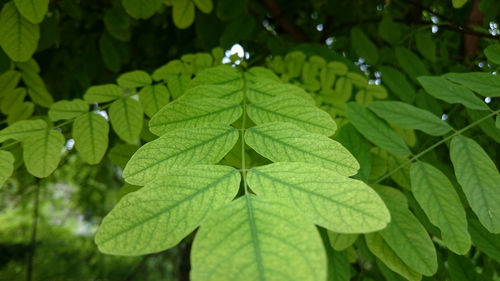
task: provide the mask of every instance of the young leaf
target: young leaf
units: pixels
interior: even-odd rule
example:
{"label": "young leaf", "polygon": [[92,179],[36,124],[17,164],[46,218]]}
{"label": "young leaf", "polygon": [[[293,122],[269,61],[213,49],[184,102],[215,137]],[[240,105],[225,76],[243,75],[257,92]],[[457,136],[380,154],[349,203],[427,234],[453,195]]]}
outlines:
{"label": "young leaf", "polygon": [[108,254],[123,255],[141,255],[161,251],[174,246],[190,233],[195,230],[209,213],[230,202],[237,193],[240,183],[240,173],[232,167],[211,165],[204,165],[169,171],[164,176],[140,189],[123,197],[113,209],[103,220],[95,239],[100,251]]}
{"label": "young leaf", "polygon": [[277,202],[268,201],[252,195],[246,195],[239,198],[228,205],[216,211],[203,222],[194,240],[191,255],[192,269],[190,275],[192,281],[208,281],[231,280],[236,281],[259,280],[275,280],[302,281],[325,280],[327,272],[325,251],[320,237],[314,225],[307,222],[296,210]]}
{"label": "young leaf", "polygon": [[325,136],[310,133],[303,130],[292,124],[286,123],[276,122],[255,126],[245,131],[245,142],[260,154],[274,162],[303,162],[318,165],[336,172],[342,175],[349,176],[356,174],[359,168],[359,164],[346,148],[339,143]]}
{"label": "young leaf", "polygon": [[182,97],[184,99],[188,99],[193,100],[203,98],[209,98],[222,99],[231,102],[236,103],[240,103],[243,98],[243,93],[240,88],[236,88],[230,85],[200,85],[187,90]]}
{"label": "young leaf", "polygon": [[450,157],[454,167],[456,177],[463,190],[472,209],[478,217],[481,223],[491,232],[496,233],[500,233],[500,203],[500,184],[500,175],[495,164],[481,146],[471,139],[461,136],[456,136],[451,140],[450,151]]}
{"label": "young leaf", "polygon": [[160,84],[154,85],[149,85],[142,88],[138,93],[140,102],[144,111],[147,116],[152,117],[156,113],[164,106],[169,102],[170,98],[170,94],[166,87]]}
{"label": "young leaf", "polygon": [[433,114],[425,110],[418,108],[406,103],[397,101],[376,101],[368,105],[368,108],[374,112],[379,116],[394,124],[410,129],[417,129],[434,136],[444,135],[453,129],[448,124]]}
{"label": "young leaf", "polygon": [[490,73],[476,72],[472,72],[468,73],[448,73],[442,76],[451,81],[459,84],[466,87],[471,90],[483,96],[488,97],[500,97],[500,77],[497,76]]}
{"label": "young leaf", "polygon": [[109,116],[113,130],[116,132],[119,137],[129,143],[135,143],[139,136],[142,129],[143,121],[143,112],[139,102],[129,96],[128,98],[123,98],[112,103],[109,109]]}
{"label": "young leaf", "polygon": [[73,130],[72,135],[75,142],[75,147],[79,154],[83,159],[86,162],[90,164],[96,164],[100,162],[106,151],[108,144],[109,124],[101,115],[91,112],[77,117],[73,124]]}
{"label": "young leaf", "polygon": [[20,15],[13,2],[6,2],[0,13],[0,45],[8,56],[14,61],[27,61],[33,55],[37,48],[38,41],[40,34],[39,26],[30,22]]}
{"label": "young leaf", "polygon": [[233,123],[242,115],[242,107],[237,103],[220,99],[208,98],[191,99],[185,98],[181,98],[163,107],[158,113],[154,115],[149,124],[151,132],[159,136],[164,134],[177,128],[191,128],[202,127],[208,124],[223,124],[228,125]]}
{"label": "young leaf", "polygon": [[366,244],[371,252],[385,264],[388,268],[404,277],[408,280],[413,281],[421,281],[421,274],[415,271],[410,267],[400,258],[383,239],[379,233],[371,233],[365,235]]}
{"label": "young leaf", "polygon": [[195,3],[191,0],[172,0],[173,8],[172,16],[175,25],[180,29],[184,29],[190,26],[194,22],[195,14]]}
{"label": "young leaf", "polygon": [[125,88],[129,88],[134,89],[140,87],[144,87],[149,85],[152,83],[152,79],[150,75],[147,73],[143,71],[139,70],[135,70],[135,71],[128,72],[121,75],[117,78],[117,84],[122,87]]}
{"label": "young leaf", "polygon": [[19,121],[1,130],[0,131],[0,143],[8,139],[14,139],[20,141],[24,140],[39,132],[47,130],[47,124],[44,120],[39,119],[35,120],[25,120]]}
{"label": "young leaf", "polygon": [[431,165],[421,162],[416,162],[411,167],[411,186],[413,194],[431,222],[440,228],[443,241],[450,250],[458,254],[465,254],[469,249],[471,245],[470,235],[467,230],[467,223],[465,211],[455,190],[448,178],[439,170]]}
{"label": "young leaf", "polygon": [[353,102],[349,102],[346,109],[348,118],[351,123],[362,135],[375,144],[391,153],[398,155],[406,155],[410,153],[410,151],[403,139],[391,128],[374,114],[363,106]]}
{"label": "young leaf", "polygon": [[427,276],[432,276],[438,269],[436,250],[426,230],[419,221],[408,209],[405,200],[405,196],[395,189],[387,187],[379,186],[375,189],[383,199],[389,210],[391,215],[391,221],[387,227],[379,232],[385,241],[394,252],[409,266],[414,270]]}
{"label": "young leaf", "polygon": [[54,129],[47,129],[30,135],[30,137],[23,140],[23,157],[25,165],[29,173],[39,178],[48,177],[57,167],[61,158],[61,152],[64,145],[64,136],[58,131]]}
{"label": "young leaf", "polygon": [[422,76],[417,78],[418,80],[425,90],[428,93],[438,99],[445,101],[449,103],[459,103],[469,108],[473,109],[484,110],[488,110],[488,106],[471,91],[466,88],[451,82],[442,77],[428,76]]}
{"label": "young leaf", "polygon": [[9,152],[4,150],[0,150],[0,189],[6,181],[12,174],[14,170],[14,162],[15,160],[13,155]]}
{"label": "young leaf", "polygon": [[303,99],[290,95],[283,95],[267,99],[248,105],[247,110],[248,116],[257,124],[264,124],[272,122],[285,122],[294,124],[303,129],[312,133],[322,134],[328,136],[333,135],[338,127],[329,114],[313,105],[305,105]]}
{"label": "young leaf", "polygon": [[27,0],[13,0],[20,14],[25,18],[32,23],[36,24],[42,22],[43,19],[48,10],[49,0],[39,0],[35,1]]}
{"label": "young leaf", "polygon": [[341,233],[361,233],[379,230],[384,228],[390,220],[389,213],[379,196],[369,187],[361,181],[354,180],[314,165],[303,163],[290,163],[282,162],[254,168],[249,171],[247,176],[248,184],[257,195],[275,199],[287,204],[293,204],[304,213],[306,217],[315,223],[330,230]]}
{"label": "young leaf", "polygon": [[327,233],[329,241],[330,246],[337,251],[342,251],[346,249],[352,245],[356,240],[358,238],[358,234],[348,234],[338,233],[331,231],[328,230]]}
{"label": "young leaf", "polygon": [[147,19],[154,15],[157,10],[161,7],[162,1],[160,0],[122,0],[122,4],[128,14],[134,18],[139,19]]}
{"label": "young leaf", "polygon": [[303,99],[303,101],[311,105],[315,105],[315,102],[311,95],[306,92],[301,88],[297,86],[289,84],[276,82],[268,79],[258,79],[252,83],[248,86],[248,90],[246,94],[249,101],[253,103],[256,103],[267,100],[270,98],[285,95],[292,95]]}
{"label": "young leaf", "polygon": [[90,103],[100,103],[112,101],[122,97],[123,91],[121,88],[114,84],[106,84],[102,85],[93,86],[89,87],[83,96],[84,100]]}
{"label": "young leaf", "polygon": [[174,169],[197,164],[214,164],[218,162],[229,152],[236,142],[238,138],[238,130],[232,127],[220,125],[213,125],[202,128],[195,128],[179,129],[166,133],[161,137],[142,146],[132,157],[123,171],[123,176],[128,183],[136,185],[143,185],[160,176],[167,171]]}
{"label": "young leaf", "polygon": [[51,105],[48,114],[50,121],[67,120],[76,117],[88,112],[89,107],[87,103],[80,99],[75,99],[71,101],[63,100],[59,101]]}

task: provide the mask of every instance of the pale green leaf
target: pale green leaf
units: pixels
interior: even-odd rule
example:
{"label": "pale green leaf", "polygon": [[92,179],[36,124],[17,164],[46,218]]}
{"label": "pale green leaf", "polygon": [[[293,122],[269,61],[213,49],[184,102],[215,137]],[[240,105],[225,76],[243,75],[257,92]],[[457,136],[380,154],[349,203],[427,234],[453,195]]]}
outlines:
{"label": "pale green leaf", "polygon": [[290,84],[276,82],[268,79],[259,79],[249,85],[246,95],[250,102],[255,103],[267,100],[270,98],[285,95],[292,95],[303,99],[304,102],[311,105],[315,105],[315,102],[311,95],[306,92],[301,88],[297,86]]}
{"label": "pale green leaf", "polygon": [[360,181],[348,178],[337,173],[312,164],[280,162],[251,169],[247,175],[248,184],[257,195],[273,198],[288,204],[293,204],[304,213],[306,217],[315,223],[330,230],[341,233],[360,233],[376,231],[384,228],[390,220],[389,212],[376,192],[364,183]]}
{"label": "pale green leaf", "polygon": [[348,119],[355,128],[367,139],[375,144],[391,153],[398,155],[406,155],[410,153],[409,149],[401,136],[400,136],[390,127],[365,107],[359,104],[353,102],[349,102],[346,109]]}
{"label": "pale green leaf", "polygon": [[429,72],[421,59],[414,53],[410,50],[406,48],[402,47],[395,47],[395,55],[399,64],[405,72],[409,75],[412,80],[416,81],[415,79],[420,76],[429,75]]}
{"label": "pale green leaf", "polygon": [[376,190],[383,199],[389,209],[391,217],[391,221],[386,228],[380,231],[380,233],[385,241],[389,246],[403,261],[407,265],[414,270],[427,276],[434,275],[438,269],[436,250],[426,230],[415,216],[410,211],[407,206],[405,196],[396,189],[382,186],[377,186]]}
{"label": "pale green leaf", "polygon": [[498,262],[500,262],[500,234],[494,234],[490,232],[482,226],[480,222],[475,219],[472,219],[468,221],[469,223],[469,230],[474,245],[481,251]]}
{"label": "pale green leaf", "polygon": [[261,66],[255,66],[248,69],[245,73],[245,77],[248,81],[252,83],[262,82],[265,80],[279,82],[281,81],[279,77],[271,70],[268,68]]}
{"label": "pale green leaf", "polygon": [[445,122],[430,112],[411,105],[404,102],[394,101],[376,101],[368,105],[368,108],[374,112],[379,116],[394,124],[410,129],[417,129],[434,136],[444,135],[453,129]]}
{"label": "pale green leaf", "polygon": [[223,99],[230,102],[239,103],[243,100],[243,93],[240,88],[235,87],[230,85],[201,85],[189,89],[184,92],[182,99],[193,99],[191,100],[202,98],[210,98]]}
{"label": "pale green leaf", "polygon": [[292,124],[276,122],[259,125],[246,130],[245,137],[245,142],[260,154],[274,162],[302,162],[314,164],[336,172],[342,175],[349,176],[356,174],[359,168],[359,164],[349,151],[336,141],[324,136],[307,132]]}
{"label": "pale green leaf", "polygon": [[243,111],[239,104],[221,99],[208,98],[190,99],[181,98],[162,108],[158,113],[154,115],[149,124],[151,132],[157,135],[162,135],[177,128],[191,128],[202,127],[208,124],[224,124],[229,125],[236,121],[241,115]]}
{"label": "pale green leaf", "polygon": [[7,2],[3,7],[0,13],[0,45],[8,56],[14,61],[28,61],[36,51],[40,34],[39,26],[30,22],[23,17],[21,15],[17,10],[13,2]]}
{"label": "pale green leaf", "polygon": [[157,10],[161,7],[162,1],[160,0],[122,0],[122,4],[128,14],[134,18],[139,19],[147,19],[154,15]]}
{"label": "pale green leaf", "polygon": [[15,160],[13,155],[9,152],[4,150],[0,150],[0,189],[6,181],[12,174],[14,170],[14,162]]}
{"label": "pale green leaf", "polygon": [[411,167],[411,186],[413,195],[426,214],[431,223],[439,227],[441,231],[441,237],[443,241],[450,250],[458,254],[465,254],[469,249],[471,245],[470,235],[467,230],[467,223],[465,211],[455,190],[448,178],[439,170],[431,165],[421,162],[416,162]]}
{"label": "pale green leaf", "polygon": [[194,0],[195,3],[198,8],[199,9],[204,13],[208,14],[212,12],[213,8],[213,4],[212,0]]}
{"label": "pale green leaf", "polygon": [[174,23],[178,29],[183,29],[187,28],[194,22],[195,14],[195,5],[193,0],[171,0],[173,5],[173,10],[172,15]]}
{"label": "pale green leaf", "polygon": [[304,104],[303,99],[290,95],[283,95],[272,98],[266,99],[247,106],[247,112],[249,117],[257,124],[264,124],[272,122],[284,122],[293,124],[307,131],[328,136],[333,135],[337,128],[337,126],[329,114],[313,105]]}
{"label": "pale green leaf", "polygon": [[358,238],[358,234],[347,234],[339,233],[328,230],[327,233],[329,241],[331,247],[337,251],[342,251],[346,249],[352,245],[356,240]]}
{"label": "pale green leaf", "polygon": [[218,210],[203,222],[194,240],[191,255],[192,269],[190,275],[192,281],[218,281],[222,280],[243,281],[253,280],[298,281],[308,281],[325,280],[327,276],[327,263],[324,248],[320,237],[314,225],[307,223],[297,211],[277,202],[268,201],[252,195],[245,195],[234,201],[229,205]]}
{"label": "pale green leaf", "polygon": [[467,107],[472,109],[487,110],[488,106],[471,91],[464,87],[453,83],[449,81],[442,77],[432,76],[422,76],[417,79],[423,87],[427,93],[436,98],[450,103],[459,103]]}
{"label": "pale green leaf", "polygon": [[468,73],[448,73],[442,76],[453,82],[460,84],[481,95],[487,97],[500,97],[500,78],[498,75],[494,75],[490,73],[476,72],[470,72]]}
{"label": "pale green leaf", "polygon": [[22,78],[24,82],[28,88],[28,93],[33,102],[44,107],[49,108],[54,102],[52,97],[46,88],[45,84],[42,78],[36,72],[32,71],[22,71]]}
{"label": "pale green leaf", "polygon": [[17,71],[13,70],[8,70],[0,74],[0,97],[2,97],[6,92],[11,90],[15,88],[18,84],[21,78],[21,73]]}
{"label": "pale green leaf", "polygon": [[142,146],[131,158],[124,170],[123,176],[128,183],[136,185],[143,185],[159,176],[163,173],[169,170],[197,164],[213,164],[218,162],[232,149],[238,138],[238,130],[229,126],[214,125],[203,128],[194,128],[178,129],[167,133],[161,137]]}
{"label": "pale green leaf", "polygon": [[125,88],[131,88],[144,87],[149,85],[152,83],[152,79],[150,75],[147,73],[143,71],[139,70],[135,70],[135,71],[128,72],[120,75],[117,79],[117,84],[122,87]]}
{"label": "pale green leaf", "polygon": [[20,14],[25,18],[31,22],[35,24],[39,23],[43,21],[44,17],[48,10],[49,0],[35,0],[37,1],[29,0],[13,0]]}
{"label": "pale green leaf", "polygon": [[370,251],[385,264],[388,268],[404,277],[408,280],[413,281],[418,281],[422,278],[421,274],[415,271],[401,260],[399,257],[383,239],[379,233],[373,233],[367,234],[365,236],[366,243]]}
{"label": "pale green leaf", "polygon": [[47,123],[43,120],[40,119],[36,120],[25,120],[19,121],[1,130],[0,131],[0,143],[8,139],[14,139],[20,141],[31,137],[33,134],[47,130]]}
{"label": "pale green leaf", "polygon": [[15,89],[8,90],[4,92],[4,96],[2,100],[1,101],[1,105],[0,109],[2,113],[7,115],[8,114],[23,103],[26,96],[27,92],[25,88],[13,88]]}
{"label": "pale green leaf", "polygon": [[96,235],[95,239],[100,251],[108,254],[121,255],[141,255],[161,251],[176,245],[186,236],[198,227],[208,214],[232,200],[238,191],[240,183],[240,173],[232,167],[225,166],[205,165],[169,171],[164,176],[140,189],[123,197],[108,215],[104,219]]}
{"label": "pale green leaf", "polygon": [[73,118],[88,112],[89,107],[87,103],[80,99],[75,99],[71,101],[65,100],[59,101],[55,103],[51,106],[49,110],[48,115],[51,121],[65,120]]}
{"label": "pale green leaf", "polygon": [[500,64],[500,44],[496,43],[497,44],[492,44],[487,47],[484,51],[484,53],[488,60],[494,63],[495,64]]}
{"label": "pale green leaf", "polygon": [[225,85],[233,87],[235,89],[242,89],[244,84],[241,72],[236,68],[225,65],[209,68],[198,73],[194,79],[189,83],[189,89],[199,85]]}
{"label": "pale green leaf", "polygon": [[47,129],[30,135],[30,137],[23,140],[23,157],[25,165],[29,173],[39,178],[48,177],[57,167],[61,158],[62,151],[65,141],[64,137],[61,132],[54,129]]}
{"label": "pale green leaf", "polygon": [[107,156],[112,162],[121,168],[124,169],[127,163],[135,152],[138,150],[139,146],[136,145],[124,144],[119,143],[112,147],[109,152]]}
{"label": "pale green leaf", "polygon": [[171,95],[174,100],[178,98],[183,95],[187,87],[191,80],[191,79],[189,75],[169,75],[166,79],[169,91],[170,91]]}
{"label": "pale green leaf", "polygon": [[73,130],[72,135],[75,142],[75,147],[79,154],[83,159],[86,162],[90,164],[96,164],[100,162],[106,151],[108,144],[109,125],[105,118],[96,113],[90,112],[76,118],[73,124]]}
{"label": "pale green leaf", "polygon": [[123,90],[115,84],[104,84],[102,85],[92,86],[88,88],[83,97],[86,102],[93,103],[100,103],[112,101],[117,99],[123,96]]}
{"label": "pale green leaf", "polygon": [[149,85],[142,88],[138,93],[140,102],[144,111],[147,116],[151,117],[161,109],[165,105],[169,102],[170,98],[170,94],[166,87],[160,84],[154,85]]}
{"label": "pale green leaf", "polygon": [[36,105],[31,102],[23,102],[23,103],[16,105],[16,107],[9,111],[9,114],[7,118],[7,123],[10,125],[20,120],[25,120],[31,117],[34,111],[35,106]]}
{"label": "pale green leaf", "polygon": [[463,190],[472,209],[478,217],[481,223],[491,232],[496,233],[500,233],[500,175],[495,164],[481,146],[473,140],[462,136],[456,136],[451,140],[450,157],[454,167],[456,177]]}
{"label": "pale green leaf", "polygon": [[129,96],[128,98],[123,98],[112,103],[108,111],[111,124],[113,129],[119,137],[129,143],[135,143],[139,137],[143,124],[143,112],[139,102]]}

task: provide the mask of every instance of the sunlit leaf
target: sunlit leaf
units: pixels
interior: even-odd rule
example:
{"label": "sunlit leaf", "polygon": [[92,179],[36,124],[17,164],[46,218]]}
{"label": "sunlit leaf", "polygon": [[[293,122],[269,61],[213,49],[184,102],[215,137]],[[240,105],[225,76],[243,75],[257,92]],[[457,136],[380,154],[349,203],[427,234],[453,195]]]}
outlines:
{"label": "sunlit leaf", "polygon": [[147,73],[143,71],[139,70],[135,70],[135,71],[128,72],[120,75],[117,79],[117,84],[122,87],[127,88],[131,88],[144,87],[149,85],[152,83],[152,79],[150,75]]}
{"label": "sunlit leaf", "polygon": [[135,143],[139,136],[142,129],[143,123],[143,112],[139,102],[134,99],[130,97],[128,98],[123,98],[112,103],[109,109],[109,116],[113,130],[116,132],[119,137],[129,143]]}
{"label": "sunlit leaf", "polygon": [[88,112],[89,107],[87,103],[79,99],[75,99],[71,101],[65,100],[59,101],[51,105],[49,110],[48,115],[51,121],[65,120],[73,118]]}
{"label": "sunlit leaf", "polygon": [[100,103],[112,101],[117,99],[123,96],[123,90],[116,85],[112,84],[106,84],[102,85],[93,86],[89,87],[83,96],[84,100],[90,103]]}
{"label": "sunlit leaf", "polygon": [[15,4],[20,14],[25,18],[31,22],[36,24],[41,22],[44,18],[48,10],[49,0],[39,0],[35,1],[29,0],[14,0],[14,4]]}
{"label": "sunlit leaf", "polygon": [[27,138],[29,138],[34,134],[47,130],[47,123],[44,121],[39,119],[37,120],[25,120],[17,122],[1,130],[0,131],[0,143],[8,139],[13,139],[21,141]]}
{"label": "sunlit leaf", "polygon": [[138,94],[139,96],[139,100],[144,111],[147,116],[152,117],[156,113],[164,106],[168,103],[170,98],[170,94],[166,87],[160,84],[150,85],[144,87],[140,90]]}
{"label": "sunlit leaf", "polygon": [[72,135],[75,142],[75,147],[79,154],[83,159],[85,161],[90,164],[96,164],[100,162],[105,153],[108,146],[108,142],[109,126],[107,121],[101,115],[91,112],[77,117],[73,124],[73,130]]}
{"label": "sunlit leaf", "polygon": [[28,172],[37,177],[41,178],[48,177],[57,167],[61,158],[62,149],[65,141],[64,137],[59,131],[52,129],[47,129],[29,135],[31,136],[23,140],[23,159]]}

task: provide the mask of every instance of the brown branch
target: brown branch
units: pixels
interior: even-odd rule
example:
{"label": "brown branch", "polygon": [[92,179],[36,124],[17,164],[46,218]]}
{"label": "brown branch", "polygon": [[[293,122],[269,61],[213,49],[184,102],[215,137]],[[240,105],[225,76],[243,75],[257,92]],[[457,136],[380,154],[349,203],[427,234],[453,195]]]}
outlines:
{"label": "brown branch", "polygon": [[293,23],[289,20],[283,12],[280,7],[275,0],[260,0],[268,9],[272,16],[288,35],[298,42],[303,42],[307,41],[305,34]]}

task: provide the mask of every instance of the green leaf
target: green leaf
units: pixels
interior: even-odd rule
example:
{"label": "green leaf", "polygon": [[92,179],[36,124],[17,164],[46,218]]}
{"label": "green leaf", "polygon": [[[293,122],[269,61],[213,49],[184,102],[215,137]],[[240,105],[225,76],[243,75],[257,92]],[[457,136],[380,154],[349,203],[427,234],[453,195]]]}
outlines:
{"label": "green leaf", "polygon": [[48,10],[49,0],[39,0],[35,1],[29,0],[14,0],[15,5],[21,15],[32,23],[36,24],[43,21],[44,17]]}
{"label": "green leaf", "polygon": [[238,130],[229,126],[214,125],[201,128],[194,128],[178,129],[167,133],[161,137],[142,146],[133,156],[127,164],[122,175],[128,183],[136,185],[144,185],[169,170],[197,164],[213,164],[218,162],[232,149],[238,138]]}
{"label": "green leaf", "polygon": [[240,88],[236,88],[230,85],[202,85],[186,90],[182,98],[185,99],[190,99],[192,100],[204,98],[212,98],[221,99],[235,103],[240,103],[243,99],[243,93]]}
{"label": "green leaf", "polygon": [[496,128],[500,130],[500,115],[497,115],[495,123]]}
{"label": "green leaf", "polygon": [[190,76],[186,75],[169,75],[166,80],[167,82],[168,88],[174,100],[178,98],[184,94],[185,90],[187,87],[191,80]]}
{"label": "green leaf", "polygon": [[3,186],[6,181],[12,174],[14,170],[14,162],[15,160],[13,155],[9,152],[4,150],[0,150],[0,188]]}
{"label": "green leaf", "polygon": [[156,113],[164,106],[169,102],[170,98],[170,94],[166,87],[160,84],[154,85],[149,85],[142,88],[138,93],[140,102],[144,111],[147,116],[152,117]]}
{"label": "green leaf", "polygon": [[342,126],[338,133],[336,134],[335,139],[341,144],[355,157],[359,164],[360,168],[358,172],[354,177],[354,178],[366,181],[368,180],[371,170],[370,143],[358,133],[358,131],[350,124]]}
{"label": "green leaf", "polygon": [[201,11],[206,14],[208,14],[212,12],[213,8],[213,4],[212,0],[194,0],[195,3],[198,8]]}
{"label": "green leaf", "polygon": [[174,246],[199,226],[208,214],[231,201],[237,193],[240,183],[240,175],[238,171],[231,167],[226,166],[204,165],[169,171],[164,176],[140,189],[123,197],[108,215],[104,218],[95,238],[96,244],[103,253],[118,255],[141,255],[161,251]]}
{"label": "green leaf", "polygon": [[147,19],[154,15],[161,6],[162,2],[161,0],[122,0],[122,4],[128,14],[134,18],[139,19]]}
{"label": "green leaf", "polygon": [[320,237],[314,225],[307,223],[297,211],[277,202],[268,201],[252,195],[245,195],[213,213],[207,220],[202,223],[193,243],[191,255],[192,269],[190,275],[192,281],[210,281],[231,280],[236,281],[259,280],[275,280],[302,281],[325,280],[327,276],[327,263],[324,248]]}
{"label": "green leaf", "polygon": [[173,10],[172,15],[174,23],[179,29],[183,29],[187,28],[194,22],[195,14],[195,6],[194,1],[190,0],[172,0],[173,6]]}
{"label": "green leaf", "polygon": [[51,105],[48,114],[50,121],[67,120],[76,117],[88,112],[89,107],[87,103],[80,99],[75,99],[71,101],[63,100],[59,101]]}
{"label": "green leaf", "polygon": [[0,143],[8,139],[14,139],[20,141],[31,137],[32,135],[47,129],[47,123],[43,120],[40,119],[36,120],[27,120],[19,121],[1,130],[0,131]]}
{"label": "green leaf", "polygon": [[367,139],[375,144],[391,153],[398,155],[406,155],[410,153],[410,151],[403,139],[391,128],[365,107],[359,104],[350,101],[347,105],[346,111],[348,118],[352,125]]}
{"label": "green leaf", "polygon": [[421,280],[421,274],[415,271],[404,262],[391,248],[383,239],[379,233],[372,233],[370,234],[366,234],[365,237],[366,243],[370,251],[378,258],[391,270],[399,274],[404,277],[408,280],[413,281],[417,281]]}
{"label": "green leaf", "polygon": [[96,164],[100,162],[106,151],[108,144],[109,125],[105,118],[96,113],[90,112],[76,118],[73,124],[73,130],[72,135],[75,142],[75,147],[79,154],[83,159],[86,162],[90,164]]}
{"label": "green leaf", "polygon": [[475,219],[472,219],[468,221],[469,223],[469,230],[473,243],[479,250],[483,252],[490,257],[500,263],[500,234],[495,234],[491,233],[481,225],[481,223]]}
{"label": "green leaf", "polygon": [[24,82],[28,88],[28,93],[32,101],[37,104],[49,108],[54,102],[52,97],[46,88],[45,84],[42,78],[36,72],[32,71],[22,71],[22,78]]}
{"label": "green leaf", "polygon": [[500,77],[496,75],[490,73],[476,72],[471,72],[467,73],[446,73],[443,77],[451,81],[459,84],[466,87],[471,90],[483,96],[488,97],[500,97]]}
{"label": "green leaf", "polygon": [[391,44],[396,44],[400,39],[402,35],[402,30],[401,25],[393,21],[392,17],[391,17],[390,13],[384,13],[382,19],[379,24],[378,27],[378,32],[381,38]]}
{"label": "green leaf", "polygon": [[89,87],[83,96],[84,100],[90,103],[102,103],[112,101],[117,99],[123,96],[123,90],[115,84],[106,84],[102,85],[93,86]]}
{"label": "green leaf", "polygon": [[325,246],[328,257],[328,279],[326,280],[333,281],[349,281],[351,278],[351,268],[349,262],[348,256],[346,251],[339,252],[334,250],[327,246]]}
{"label": "green leaf", "polygon": [[433,63],[436,62],[436,45],[434,41],[432,39],[432,33],[430,29],[428,29],[416,33],[415,36],[415,41],[417,48],[417,49],[422,56],[429,61]]}
{"label": "green leaf", "polygon": [[411,186],[413,195],[432,223],[440,228],[443,241],[450,250],[458,254],[465,254],[469,249],[471,245],[470,235],[467,230],[467,223],[465,211],[455,190],[448,178],[439,170],[431,165],[421,162],[416,162],[411,167]]}
{"label": "green leaf", "polygon": [[500,175],[495,164],[481,146],[473,140],[462,136],[456,136],[451,140],[450,153],[450,157],[454,167],[456,177],[463,190],[472,209],[478,217],[481,223],[491,232],[496,233],[500,233]]}
{"label": "green leaf", "polygon": [[394,101],[376,101],[368,105],[368,108],[374,112],[379,116],[394,124],[410,129],[418,129],[430,135],[437,136],[444,135],[453,129],[445,122],[430,112],[411,105],[404,102]]}
{"label": "green leaf", "polygon": [[139,137],[143,124],[143,112],[139,102],[129,96],[128,98],[123,98],[112,103],[108,111],[111,124],[113,129],[119,137],[129,143],[135,143]]}
{"label": "green leaf", "polygon": [[395,53],[396,57],[399,64],[402,68],[410,77],[415,82],[417,77],[430,74],[426,67],[420,58],[414,53],[410,50],[406,48],[402,47],[395,47]]}
{"label": "green leaf", "polygon": [[282,162],[250,169],[247,175],[248,184],[256,194],[268,198],[272,198],[281,202],[294,205],[303,212],[305,216],[316,224],[338,233],[361,233],[379,230],[384,228],[390,220],[389,213],[379,196],[368,186],[363,182],[346,177],[315,165],[303,163],[290,163]]}
{"label": "green leaf", "polygon": [[135,71],[128,72],[120,75],[117,79],[117,81],[118,85],[124,88],[133,88],[149,86],[152,82],[152,80],[151,76],[147,73],[143,71],[139,70],[135,70]]}
{"label": "green leaf", "polygon": [[428,76],[422,76],[417,79],[423,87],[427,93],[436,98],[450,103],[459,103],[469,108],[473,109],[484,110],[488,110],[488,106],[471,91],[466,88],[451,82],[442,77]]}
{"label": "green leaf", "polygon": [[391,217],[391,221],[387,227],[380,232],[384,240],[395,253],[406,264],[414,270],[427,276],[432,276],[438,269],[436,250],[426,230],[412,213],[408,209],[405,196],[396,189],[382,186],[377,186],[376,190],[383,199],[389,210]]}
{"label": "green leaf", "polygon": [[1,101],[1,105],[0,109],[3,114],[8,114],[13,111],[23,103],[27,93],[25,88],[15,88],[4,92],[4,96],[2,100]]}
{"label": "green leaf", "polygon": [[260,154],[274,162],[302,162],[314,164],[334,171],[342,175],[349,176],[356,174],[359,168],[359,164],[346,148],[339,143],[325,136],[310,133],[303,130],[292,124],[276,122],[256,126],[246,130],[245,135],[245,142]]}
{"label": "green leaf", "polygon": [[20,15],[13,2],[7,2],[3,7],[0,13],[0,45],[8,56],[14,61],[28,61],[36,51],[40,35],[39,26],[30,22]]}
{"label": "green leaf", "polygon": [[329,243],[334,250],[338,251],[342,251],[346,249],[352,245],[356,240],[358,238],[358,234],[346,234],[338,233],[331,231],[327,231],[328,239],[329,239]]}
{"label": "green leaf", "polygon": [[453,7],[457,9],[462,7],[466,4],[468,0],[452,0],[452,3]]}
{"label": "green leaf", "polygon": [[25,165],[29,173],[39,178],[48,177],[57,167],[61,158],[62,149],[65,141],[64,136],[58,131],[54,129],[47,129],[36,133],[30,134],[29,138],[25,138],[23,141],[23,157]]}
{"label": "green leaf", "polygon": [[280,96],[287,96],[292,95],[303,99],[304,102],[311,105],[315,105],[315,102],[311,95],[301,88],[297,86],[285,83],[281,83],[277,82],[267,79],[258,79],[253,82],[248,86],[248,90],[246,94],[248,100],[252,103],[256,103],[268,100],[270,98]]}
{"label": "green leaf", "polygon": [[[482,119],[491,113],[487,111],[483,111],[467,109],[466,111],[467,113],[471,118],[473,122],[483,119],[482,121],[476,124],[486,135],[490,137],[497,142],[500,143],[500,130],[498,130],[494,120],[493,119],[493,118]],[[497,119],[498,121],[498,116]]]}
{"label": "green leaf", "polygon": [[233,89],[242,89],[244,85],[244,80],[242,79],[242,75],[238,69],[230,66],[224,65],[219,66],[206,69],[198,73],[194,79],[189,83],[189,89],[199,85],[225,85],[233,87]]}
{"label": "green leaf", "polygon": [[495,64],[499,65],[500,63],[500,44],[491,44],[493,45],[489,45],[484,51],[484,53],[488,60]]}
{"label": "green leaf", "polygon": [[236,121],[241,115],[243,111],[240,104],[220,99],[208,98],[191,99],[181,98],[162,108],[158,113],[154,115],[149,124],[151,132],[159,136],[164,134],[177,128],[191,128],[202,127],[209,124],[222,124],[229,125]]}
{"label": "green leaf", "polygon": [[9,111],[9,114],[7,119],[7,123],[10,125],[20,120],[25,120],[31,117],[32,113],[33,115],[35,105],[31,102],[23,102],[23,103],[16,105],[16,107]]}
{"label": "green leaf", "polygon": [[456,281],[468,281],[472,280],[477,281],[487,281],[488,279],[483,276],[476,271],[476,266],[469,257],[461,256],[450,254],[449,253],[447,261],[447,270],[451,280]]}
{"label": "green leaf", "polygon": [[112,162],[121,168],[124,169],[127,163],[135,152],[138,150],[139,146],[135,145],[125,144],[120,144],[117,144],[111,148],[107,156]]}
{"label": "green leaf", "polygon": [[0,97],[2,97],[7,92],[15,88],[18,84],[21,78],[21,73],[17,71],[13,70],[8,70],[0,74]]}
{"label": "green leaf", "polygon": [[377,63],[378,59],[378,50],[374,43],[372,42],[360,28],[354,27],[356,28],[352,28],[350,33],[351,43],[358,56],[364,58],[368,64],[373,65]]}
{"label": "green leaf", "polygon": [[304,104],[303,99],[290,95],[283,95],[267,99],[248,105],[247,110],[248,116],[257,124],[264,124],[272,122],[285,122],[293,124],[303,129],[312,133],[322,134],[328,136],[333,135],[338,127],[329,114],[313,105]]}

